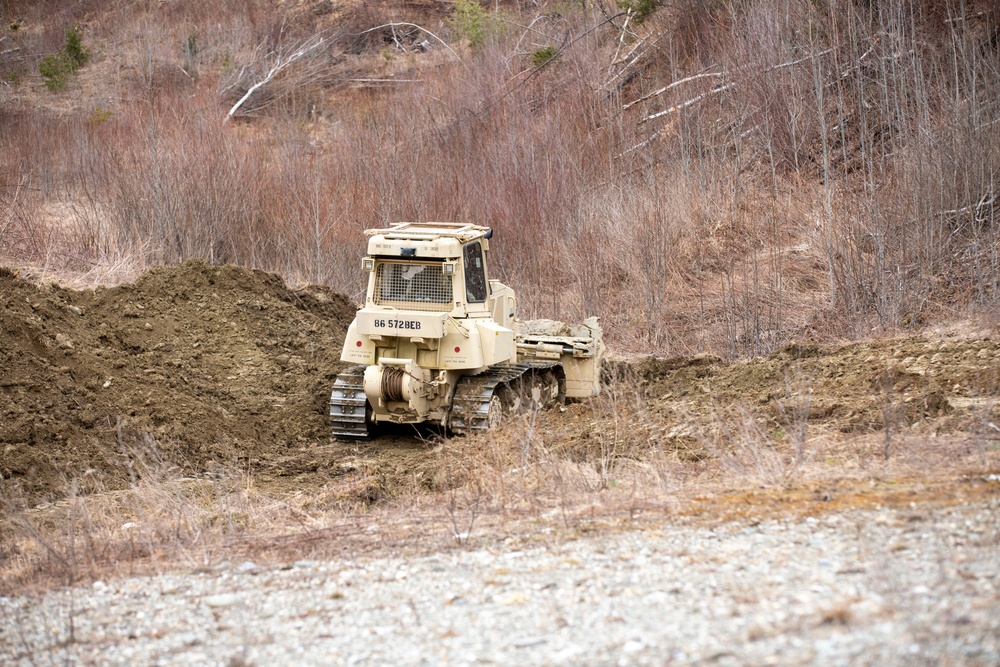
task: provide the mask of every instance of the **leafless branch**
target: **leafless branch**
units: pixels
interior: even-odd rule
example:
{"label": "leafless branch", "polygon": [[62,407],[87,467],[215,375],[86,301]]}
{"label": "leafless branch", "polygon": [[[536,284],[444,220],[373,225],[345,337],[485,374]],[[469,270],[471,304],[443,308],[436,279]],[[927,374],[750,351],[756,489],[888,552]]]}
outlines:
{"label": "leafless branch", "polygon": [[977,203],[954,209],[936,212],[935,215],[940,217],[949,216],[957,216],[969,213],[974,211],[977,219],[981,217],[984,210],[989,208],[1000,199],[1000,193],[986,192]]}
{"label": "leafless branch", "polygon": [[[609,76],[607,80],[601,85],[600,89],[603,90],[616,80],[620,78],[634,66],[649,51],[645,50],[632,57],[639,48],[645,43],[649,36],[641,38],[634,47],[621,60],[615,59],[609,66],[609,70],[620,63],[625,62],[625,64],[615,72]],[[659,39],[659,35],[653,44]]]}
{"label": "leafless branch", "polygon": [[382,78],[356,78],[346,80],[350,83],[416,83],[423,82],[423,79],[404,79]]}
{"label": "leafless branch", "polygon": [[736,86],[735,82],[730,82],[712,89],[695,97],[673,106],[665,110],[647,116],[640,121],[642,123],[657,119],[684,109],[698,103],[703,99],[707,97],[727,91]]}
{"label": "leafless branch", "polygon": [[621,28],[615,54],[612,60],[613,62],[617,61],[622,48],[625,43],[625,38],[627,31],[628,24],[632,17],[632,13],[630,10],[626,13],[626,17]]}
{"label": "leafless branch", "polygon": [[325,37],[317,35],[301,43],[297,48],[287,55],[280,52],[276,54],[273,63],[261,80],[251,86],[247,91],[233,106],[225,117],[224,122],[228,122],[234,115],[258,89],[270,82],[274,77],[305,56],[325,43]]}
{"label": "leafless branch", "polygon": [[9,208],[10,213],[0,230],[0,241],[6,236],[6,233],[13,223],[15,214],[15,207],[21,191],[23,182],[23,179],[18,181],[15,187],[16,188],[13,194]]}
{"label": "leafless branch", "polygon": [[[734,81],[717,87],[709,91],[670,108],[645,117],[641,122],[647,122],[683,109],[694,104],[711,95],[723,92],[735,86]],[[707,77],[723,77],[723,74],[709,72],[688,77],[681,79],[623,106],[623,111],[638,103],[659,95],[681,84]],[[834,51],[834,47],[829,49],[794,60],[770,66],[762,70],[762,73],[766,73],[800,64],[828,54]],[[751,71],[751,67],[744,67],[737,70],[737,72]]]}
{"label": "leafless branch", "polygon": [[461,59],[457,52],[439,37],[430,31],[417,24],[406,22],[393,22],[380,25],[363,31],[359,34],[364,34],[385,28],[408,27],[415,28],[425,33],[440,43],[460,61]]}
{"label": "leafless branch", "polygon": [[809,61],[830,54],[836,49],[832,47],[823,51],[812,53],[799,59],[774,65],[764,69],[765,73],[789,67]]}
{"label": "leafless branch", "polygon": [[632,65],[646,53],[644,52],[641,53],[633,59],[632,57],[640,47],[645,44],[649,37],[648,35],[638,40],[629,51],[629,52],[619,59],[616,52],[616,56],[612,61],[610,65],[612,67],[624,63],[625,65],[616,76],[620,75],[621,71],[625,71],[628,67]]}
{"label": "leafless branch", "polygon": [[539,15],[532,19],[529,25],[525,27],[514,47],[513,52],[515,54],[519,52],[521,44],[527,36],[529,32],[537,32],[534,28],[536,23],[547,18],[545,15]]}
{"label": "leafless branch", "polygon": [[623,105],[622,109],[626,110],[631,107],[653,97],[658,96],[669,90],[682,84],[708,77],[714,77],[716,78],[724,76],[720,73],[708,72],[687,77],[674,82],[657,90],[647,94],[633,101]]}

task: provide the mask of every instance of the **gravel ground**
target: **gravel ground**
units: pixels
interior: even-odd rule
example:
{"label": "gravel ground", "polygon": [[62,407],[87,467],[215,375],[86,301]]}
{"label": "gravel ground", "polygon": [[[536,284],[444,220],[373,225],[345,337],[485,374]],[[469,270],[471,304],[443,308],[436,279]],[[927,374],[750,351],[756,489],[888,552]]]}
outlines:
{"label": "gravel ground", "polygon": [[[248,562],[214,572],[125,579],[34,597],[0,598],[0,664],[197,665],[450,665],[479,664],[581,665],[750,664],[895,665],[1000,665],[1000,499],[969,506],[857,511],[838,515],[697,528],[664,525],[587,537],[524,550],[514,547],[470,548],[408,558],[393,556],[260,567]],[[75,641],[66,643],[71,608]]]}

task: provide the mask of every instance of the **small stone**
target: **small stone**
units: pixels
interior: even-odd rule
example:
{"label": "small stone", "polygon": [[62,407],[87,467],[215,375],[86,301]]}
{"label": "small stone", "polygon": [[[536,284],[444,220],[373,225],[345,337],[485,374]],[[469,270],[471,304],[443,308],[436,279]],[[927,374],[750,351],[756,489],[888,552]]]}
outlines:
{"label": "small stone", "polygon": [[514,642],[514,648],[527,648],[544,644],[547,642],[547,639],[543,637],[535,637],[529,638]]}
{"label": "small stone", "polygon": [[71,339],[66,335],[62,333],[57,333],[55,339],[60,348],[68,350],[74,350],[74,345]]}
{"label": "small stone", "polygon": [[626,642],[622,649],[623,653],[628,654],[634,654],[639,652],[645,648],[645,644],[641,641],[634,640],[630,640]]}
{"label": "small stone", "polygon": [[144,328],[147,330],[152,330],[153,328],[152,324],[148,322],[146,324],[145,322]]}
{"label": "small stone", "polygon": [[502,599],[501,603],[506,606],[511,606],[525,604],[531,600],[527,596],[521,593],[513,593],[506,596]]}
{"label": "small stone", "polygon": [[239,598],[234,594],[230,594],[226,593],[209,596],[203,599],[204,604],[213,608],[221,608],[234,606],[239,603]]}
{"label": "small stone", "polygon": [[69,305],[68,307],[67,305],[67,310],[74,314],[78,316],[82,316],[83,314],[83,310],[78,307],[73,305]]}

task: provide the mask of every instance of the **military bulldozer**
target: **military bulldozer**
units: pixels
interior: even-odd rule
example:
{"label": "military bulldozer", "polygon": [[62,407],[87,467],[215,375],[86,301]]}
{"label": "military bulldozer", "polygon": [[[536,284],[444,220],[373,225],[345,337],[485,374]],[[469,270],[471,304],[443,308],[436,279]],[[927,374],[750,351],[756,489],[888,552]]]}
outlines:
{"label": "military bulldozer", "polygon": [[361,268],[369,274],[366,301],[347,331],[340,360],[355,364],[337,377],[331,393],[330,412],[333,434],[339,438],[366,438],[377,424],[437,424],[456,434],[496,427],[509,412],[598,395],[600,388],[600,367],[604,349],[601,328],[595,316],[576,326],[549,320],[517,321],[514,290],[489,277],[487,255],[492,229],[469,224],[437,223],[400,223],[384,229],[367,229],[368,247]]}

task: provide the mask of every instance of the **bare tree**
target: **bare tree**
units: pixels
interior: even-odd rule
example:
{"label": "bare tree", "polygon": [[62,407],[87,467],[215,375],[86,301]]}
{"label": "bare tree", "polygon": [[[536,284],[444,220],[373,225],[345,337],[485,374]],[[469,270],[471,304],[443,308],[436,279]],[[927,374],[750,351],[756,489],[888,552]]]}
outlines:
{"label": "bare tree", "polygon": [[[323,35],[315,35],[289,48],[278,48],[271,51],[264,56],[266,70],[256,83],[252,84],[245,93],[233,106],[226,115],[224,122],[228,122],[250,98],[257,91],[269,83],[277,76],[303,58],[318,51],[327,41]],[[262,49],[258,47],[258,54]]]}

